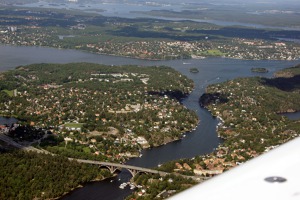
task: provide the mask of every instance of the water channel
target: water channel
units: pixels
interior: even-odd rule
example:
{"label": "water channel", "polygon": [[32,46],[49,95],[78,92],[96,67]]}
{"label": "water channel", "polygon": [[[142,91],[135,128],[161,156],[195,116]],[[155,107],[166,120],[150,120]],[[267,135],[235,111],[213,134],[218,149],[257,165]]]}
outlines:
{"label": "water channel", "polygon": [[6,125],[10,126],[18,121],[17,119],[13,118],[0,117],[0,125]]}
{"label": "water channel", "polygon": [[[110,56],[101,55],[72,50],[67,50],[39,47],[0,46],[0,71],[9,70],[21,65],[26,65],[36,63],[58,63],[81,62],[89,62],[110,65],[124,65],[129,64],[143,66],[158,66],[165,65],[171,67],[185,75],[194,81],[195,85],[194,91],[182,102],[187,108],[195,111],[201,120],[196,130],[186,134],[186,137],[181,140],[160,147],[144,150],[142,157],[129,160],[127,164],[145,167],[154,167],[168,161],[183,158],[190,158],[207,153],[212,152],[218,145],[220,141],[216,133],[217,120],[213,118],[208,111],[200,107],[198,102],[199,98],[205,91],[206,86],[210,84],[221,82],[238,77],[260,76],[271,77],[274,72],[278,70],[296,65],[299,61],[256,61],[219,58],[193,59],[187,60],[151,61]],[[129,172],[123,170],[117,177],[103,181],[90,183],[81,188],[75,190],[61,199],[64,200],[79,200],[84,199],[88,200],[105,199],[122,199],[132,192],[128,189],[120,190],[119,186],[122,182],[126,182],[131,178]],[[250,72],[252,67],[260,67],[268,69],[268,73],[258,74]],[[200,73],[190,73],[189,68],[197,68]]]}

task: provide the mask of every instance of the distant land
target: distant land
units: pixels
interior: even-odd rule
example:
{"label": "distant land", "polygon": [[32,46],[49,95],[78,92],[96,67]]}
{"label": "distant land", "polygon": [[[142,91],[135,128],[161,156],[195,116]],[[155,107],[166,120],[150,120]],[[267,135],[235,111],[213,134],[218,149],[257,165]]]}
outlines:
{"label": "distant land", "polygon": [[296,43],[300,38],[300,31],[265,29],[260,29],[247,27],[225,26],[221,26],[209,23],[188,21],[178,21],[157,19],[141,18],[127,19],[129,18],[108,17],[102,16],[96,13],[88,13],[76,10],[70,10],[38,8],[11,8],[5,7],[0,10],[0,15],[3,16],[0,22],[0,34],[1,32],[0,44],[16,45],[23,46],[45,46],[57,48],[76,49],[101,54],[121,56],[141,59],[156,60],[184,59],[189,58],[201,59],[207,57],[222,57],[238,59],[257,60],[297,60],[300,56],[300,43]]}
{"label": "distant land", "polygon": [[31,6],[50,8],[58,8],[72,10],[85,10],[89,12],[93,11],[98,12],[104,15],[114,16],[123,15],[120,17],[131,18],[136,15],[132,13],[139,13],[139,17],[145,16],[156,18],[163,17],[171,19],[175,18],[180,19],[207,20],[212,22],[215,21],[234,22],[230,25],[239,25],[244,22],[245,26],[262,25],[280,27],[287,27],[299,29],[300,23],[298,18],[300,7],[300,2],[295,0],[281,1],[282,0],[274,1],[256,1],[224,0],[207,1],[207,0],[199,2],[191,1],[187,1],[183,2],[179,1],[156,0],[150,1],[143,1],[133,0],[129,2],[122,0],[109,1],[105,0],[100,1],[92,0],[46,0],[42,2],[37,0],[0,0],[0,4],[10,6]]}

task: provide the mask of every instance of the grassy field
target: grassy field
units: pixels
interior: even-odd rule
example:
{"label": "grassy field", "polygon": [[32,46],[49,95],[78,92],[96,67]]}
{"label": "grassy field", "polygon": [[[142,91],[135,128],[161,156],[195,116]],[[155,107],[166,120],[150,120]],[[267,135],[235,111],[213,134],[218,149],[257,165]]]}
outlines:
{"label": "grassy field", "polygon": [[212,50],[208,50],[200,53],[202,54],[200,55],[207,56],[222,56],[225,54],[220,51],[221,50],[215,49],[210,49]]}
{"label": "grassy field", "polygon": [[14,93],[13,90],[2,90],[5,92],[11,97],[13,97],[14,94],[12,93]]}
{"label": "grassy field", "polygon": [[84,123],[67,123],[63,125],[66,127],[71,128],[82,128],[83,124]]}

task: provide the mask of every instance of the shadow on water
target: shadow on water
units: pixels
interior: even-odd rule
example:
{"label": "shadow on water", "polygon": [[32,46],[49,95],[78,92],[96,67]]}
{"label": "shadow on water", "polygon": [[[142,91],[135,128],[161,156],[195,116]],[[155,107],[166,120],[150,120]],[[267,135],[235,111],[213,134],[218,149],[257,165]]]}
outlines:
{"label": "shadow on water", "polygon": [[300,89],[300,75],[296,75],[296,76],[285,78],[286,77],[281,77],[270,79],[266,79],[265,77],[262,81],[263,84],[273,87],[275,87],[281,90],[286,91],[292,91],[298,89]]}

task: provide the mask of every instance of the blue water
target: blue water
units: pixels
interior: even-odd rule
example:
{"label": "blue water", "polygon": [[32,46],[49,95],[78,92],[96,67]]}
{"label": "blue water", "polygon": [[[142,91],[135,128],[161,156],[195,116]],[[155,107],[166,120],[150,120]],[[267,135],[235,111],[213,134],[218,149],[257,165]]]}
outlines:
{"label": "blue water", "polygon": [[287,117],[291,120],[300,120],[300,112],[297,112],[293,113],[285,113],[281,115],[283,115]]}
{"label": "blue water", "polygon": [[0,125],[6,125],[10,126],[18,121],[18,120],[14,118],[10,118],[2,117],[0,115]]}

